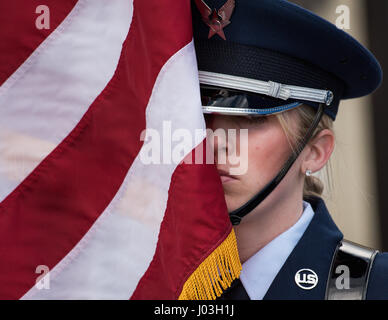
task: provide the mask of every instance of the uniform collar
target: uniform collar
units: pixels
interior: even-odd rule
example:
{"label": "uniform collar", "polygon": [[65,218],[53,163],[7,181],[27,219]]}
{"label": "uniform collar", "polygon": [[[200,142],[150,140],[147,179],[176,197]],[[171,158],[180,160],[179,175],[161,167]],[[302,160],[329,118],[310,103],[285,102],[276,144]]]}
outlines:
{"label": "uniform collar", "polygon": [[[308,200],[314,211],[314,216],[302,237],[289,256],[272,283],[263,299],[290,299],[294,300],[305,299],[314,299],[312,300],[324,299],[328,275],[333,255],[338,244],[342,240],[343,235],[333,221],[323,200],[317,197],[312,197]],[[309,269],[315,272],[318,278],[317,284],[311,289],[304,289],[299,287],[294,279],[298,271],[303,269]]]}

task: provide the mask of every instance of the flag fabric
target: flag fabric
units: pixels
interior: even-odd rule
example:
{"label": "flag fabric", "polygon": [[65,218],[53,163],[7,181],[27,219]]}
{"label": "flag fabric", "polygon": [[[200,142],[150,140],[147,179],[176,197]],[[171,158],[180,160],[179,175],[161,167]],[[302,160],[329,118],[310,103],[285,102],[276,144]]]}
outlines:
{"label": "flag fabric", "polygon": [[[196,61],[192,37],[190,0],[154,0],[66,0],[61,1],[47,0],[45,8],[39,8],[40,1],[1,1],[0,13],[0,299],[215,299],[238,277],[241,269],[235,237],[228,216],[221,183],[214,164],[190,163],[197,153],[205,154],[206,134],[202,135],[191,144],[162,138],[161,153],[168,156],[171,149],[180,143],[183,150],[178,162],[146,164],[141,157],[149,146],[148,128],[163,134],[167,122],[171,134],[183,128],[195,136],[196,129],[206,129],[201,109]],[[49,28],[39,28],[37,19],[49,19]]]}

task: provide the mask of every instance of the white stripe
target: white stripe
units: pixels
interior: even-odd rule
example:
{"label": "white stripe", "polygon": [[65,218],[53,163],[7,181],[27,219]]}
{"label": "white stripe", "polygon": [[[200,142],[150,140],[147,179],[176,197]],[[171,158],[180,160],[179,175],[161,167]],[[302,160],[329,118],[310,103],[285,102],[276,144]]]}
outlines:
{"label": "white stripe", "polygon": [[[22,298],[27,299],[126,299],[130,298],[137,284],[147,269],[155,253],[159,231],[166,207],[171,177],[178,164],[145,165],[141,162],[139,153],[114,199],[82,240],[50,273],[50,290],[33,288]],[[156,81],[146,112],[147,127],[162,132],[163,121],[171,120],[173,130],[180,128],[188,129],[193,135],[196,129],[206,129],[202,113],[193,41],[172,57],[162,69]],[[178,142],[172,142],[173,149]],[[193,142],[188,147],[192,150]]]}
{"label": "white stripe", "polygon": [[76,125],[92,103],[105,87],[112,77],[117,67],[123,43],[128,33],[132,18],[132,0],[79,0],[71,12],[62,23],[34,52],[23,64],[0,88],[0,202],[63,140]]}

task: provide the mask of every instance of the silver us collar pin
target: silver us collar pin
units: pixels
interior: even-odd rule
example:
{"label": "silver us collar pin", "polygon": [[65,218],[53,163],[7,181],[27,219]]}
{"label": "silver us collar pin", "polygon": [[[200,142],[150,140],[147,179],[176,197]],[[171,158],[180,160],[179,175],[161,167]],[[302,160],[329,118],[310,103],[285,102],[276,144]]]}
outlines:
{"label": "silver us collar pin", "polygon": [[296,272],[294,279],[298,287],[304,290],[310,290],[314,288],[318,283],[318,275],[312,270],[307,268],[303,268]]}
{"label": "silver us collar pin", "polygon": [[217,86],[260,94],[284,100],[292,99],[309,101],[323,103],[328,106],[333,102],[334,96],[332,91],[297,86],[287,85],[271,81],[264,81],[229,75],[222,74],[204,71],[199,71],[199,83],[206,85]]}

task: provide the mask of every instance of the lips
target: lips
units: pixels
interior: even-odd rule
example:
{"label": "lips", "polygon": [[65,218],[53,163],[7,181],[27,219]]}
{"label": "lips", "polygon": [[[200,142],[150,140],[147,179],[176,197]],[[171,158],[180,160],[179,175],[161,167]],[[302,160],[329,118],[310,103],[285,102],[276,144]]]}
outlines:
{"label": "lips", "polygon": [[229,182],[234,181],[238,180],[237,179],[229,174],[228,171],[220,169],[218,169],[218,172],[220,176],[221,180],[223,184]]}

